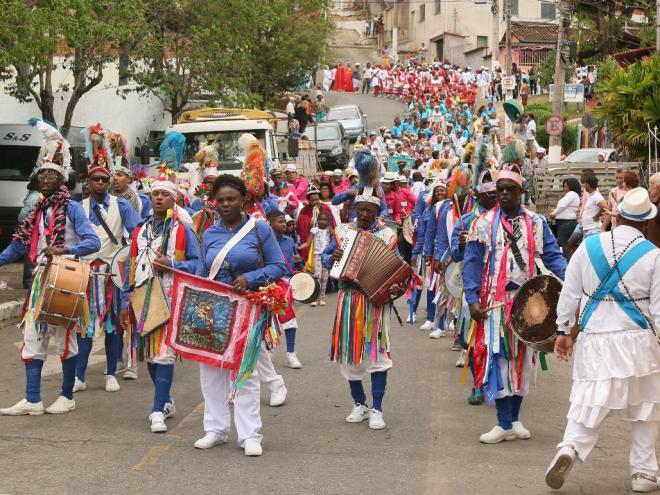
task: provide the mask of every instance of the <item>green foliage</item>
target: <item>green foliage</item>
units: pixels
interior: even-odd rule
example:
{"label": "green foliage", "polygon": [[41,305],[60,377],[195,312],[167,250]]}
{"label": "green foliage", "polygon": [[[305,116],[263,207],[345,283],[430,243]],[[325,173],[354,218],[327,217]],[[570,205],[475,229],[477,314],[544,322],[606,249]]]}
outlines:
{"label": "green foliage", "polygon": [[[549,138],[545,126],[546,121],[552,114],[551,103],[532,103],[525,108],[525,114],[534,114],[537,125],[537,142],[542,146],[547,149],[549,145]],[[562,136],[562,149],[564,153],[569,153],[573,151],[577,144],[577,125],[565,124]],[[564,122],[567,120],[567,116],[563,115]]]}
{"label": "green foliage", "polygon": [[599,76],[596,89],[600,97],[600,105],[593,110],[596,115],[607,120],[608,128],[616,145],[625,148],[630,159],[643,161],[647,158],[648,124],[652,127],[656,125],[660,126],[660,72],[660,54],[656,54],[644,61],[639,61],[626,67],[620,67],[611,71],[607,78]]}
{"label": "green foliage", "polygon": [[[120,42],[131,30],[136,13],[135,4],[130,0],[115,0],[106,3],[93,0],[34,0],[30,2],[23,0],[4,0],[3,5],[3,14],[0,18],[0,78],[6,81],[9,93],[22,102],[35,101],[45,119],[55,122],[53,108],[56,91],[62,91],[69,94],[62,130],[65,135],[68,131],[75,107],[82,96],[101,83],[106,65],[116,59]],[[58,70],[70,73],[68,78],[57,77]],[[58,84],[57,80],[65,81]]]}
{"label": "green foliage", "polygon": [[[538,65],[536,69],[540,79],[545,86],[554,83],[556,55],[556,50],[551,50],[543,63]],[[571,75],[573,74],[575,67],[575,62],[569,62],[566,71],[566,82],[570,82]]]}

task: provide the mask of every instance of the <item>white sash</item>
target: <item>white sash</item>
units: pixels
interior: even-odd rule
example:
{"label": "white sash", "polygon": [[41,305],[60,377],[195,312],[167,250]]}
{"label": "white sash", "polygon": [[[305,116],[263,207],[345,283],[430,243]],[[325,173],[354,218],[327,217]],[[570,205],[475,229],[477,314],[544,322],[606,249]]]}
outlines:
{"label": "white sash", "polygon": [[256,221],[254,218],[250,218],[245,224],[224,246],[218,253],[213,262],[208,277],[209,279],[214,280],[230,250],[252,230],[256,226]]}

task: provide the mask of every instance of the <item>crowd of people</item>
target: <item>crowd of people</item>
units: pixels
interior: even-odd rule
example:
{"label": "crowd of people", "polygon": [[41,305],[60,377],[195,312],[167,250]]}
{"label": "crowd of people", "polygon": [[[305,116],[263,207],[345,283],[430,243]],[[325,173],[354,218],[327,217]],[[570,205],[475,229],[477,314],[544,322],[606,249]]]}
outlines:
{"label": "crowd of people", "polygon": [[[495,403],[495,425],[478,439],[485,444],[531,439],[532,433],[522,422],[522,405],[538,368],[545,367],[546,358],[533,341],[525,340],[511,322],[514,305],[538,276],[564,279],[563,290],[553,296],[532,289],[525,317],[529,326],[548,322],[548,296],[557,307],[548,340],[561,360],[576,354],[567,428],[545,476],[548,486],[560,488],[577,457],[584,462],[598,440],[598,432],[606,416],[617,413],[632,422],[631,474],[634,491],[660,491],[655,445],[660,409],[660,349],[655,331],[660,322],[660,257],[657,244],[660,177],[652,177],[650,194],[625,173],[607,201],[597,192],[597,177],[586,172],[581,181],[566,180],[565,196],[550,217],[555,221],[559,243],[544,216],[534,211],[529,174],[542,155],[523,138],[499,144],[492,104],[473,112],[469,102],[458,99],[410,102],[409,111],[390,128],[381,128],[360,139],[348,168],[302,178],[294,163],[270,169],[261,143],[251,134],[240,137],[246,160],[240,178],[220,172],[207,145],[200,149],[200,181],[194,191],[180,181],[182,135],[168,133],[159,177],[140,179],[128,168],[120,137],[95,126],[88,130],[90,165],[80,203],[73,199],[65,184],[71,172],[68,144],[55,128],[42,121],[32,121],[46,136],[35,171],[39,196],[19,225],[11,244],[0,254],[0,265],[25,259],[36,269],[23,323],[22,357],[26,375],[25,397],[12,407],[0,409],[2,415],[60,414],[75,410],[74,394],[87,390],[86,369],[94,335],[104,334],[106,346],[105,391],[118,392],[118,363],[123,362],[125,379],[138,379],[137,361],[145,360],[155,389],[148,423],[154,433],[167,432],[166,420],[176,411],[171,391],[177,354],[171,326],[159,325],[149,334],[144,333],[147,310],[136,312],[131,305],[141,286],[161,287],[167,299],[178,300],[177,283],[187,273],[217,283],[234,295],[247,297],[280,283],[285,287],[286,307],[254,322],[240,365],[222,367],[206,356],[200,361],[200,387],[205,400],[203,435],[194,446],[205,450],[228,441],[231,401],[239,445],[249,457],[261,455],[260,386],[268,387],[273,408],[286,402],[287,389],[268,352],[283,333],[289,368],[303,367],[295,351],[297,323],[290,284],[298,273],[313,273],[320,287],[310,306],[326,306],[327,291],[337,291],[335,319],[327,322],[329,340],[328,359],[338,364],[353,404],[345,422],[366,422],[373,431],[385,428],[383,403],[393,362],[389,336],[391,317],[398,316],[393,301],[403,296],[408,305],[407,324],[414,325],[419,317],[430,338],[452,337],[452,349],[460,353],[456,365],[472,373],[468,404]],[[87,294],[89,314],[66,325],[42,322],[33,303],[40,288],[43,258],[74,255],[90,263],[92,275]],[[328,276],[351,256],[350,238],[357,232],[373,239],[413,268],[411,278],[382,287],[391,301],[377,305],[366,289],[368,281]],[[41,400],[41,372],[51,338],[62,363],[61,397],[45,409]],[[109,281],[113,255],[124,241],[131,247],[121,287]],[[208,343],[220,332],[213,317],[194,330]],[[582,237],[574,238],[577,223],[564,212],[582,210]],[[196,319],[206,311],[202,305],[190,310]],[[368,376],[372,386],[369,401],[363,383]],[[581,329],[574,343],[574,327]]]}

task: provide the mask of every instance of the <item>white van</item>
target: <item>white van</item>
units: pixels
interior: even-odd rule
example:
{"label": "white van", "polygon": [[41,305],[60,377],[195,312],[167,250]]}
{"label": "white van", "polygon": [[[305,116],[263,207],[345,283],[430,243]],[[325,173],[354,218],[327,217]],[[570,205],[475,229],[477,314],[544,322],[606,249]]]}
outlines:
{"label": "white van", "polygon": [[[27,187],[31,174],[34,169],[43,140],[43,134],[35,127],[18,124],[0,124],[0,247],[4,248],[10,241],[16,227],[18,214],[23,205],[23,201],[27,193]],[[71,127],[69,134],[69,141],[71,145],[72,165],[75,171],[85,171],[84,142],[80,133],[81,127]]]}
{"label": "white van", "polygon": [[[238,141],[243,132],[252,134],[261,142],[272,165],[279,168],[278,153],[273,127],[267,118],[248,118],[258,111],[246,110],[244,114],[240,113],[221,113],[219,108],[217,116],[210,113],[211,109],[205,109],[205,115],[192,115],[202,110],[191,111],[184,114],[188,122],[171,125],[167,128],[166,133],[176,131],[186,135],[186,145],[183,160],[183,164],[195,162],[194,156],[202,142],[209,144],[216,144],[218,151],[218,169],[223,173],[239,175],[244,161],[243,150]],[[185,119],[180,118],[179,122]]]}

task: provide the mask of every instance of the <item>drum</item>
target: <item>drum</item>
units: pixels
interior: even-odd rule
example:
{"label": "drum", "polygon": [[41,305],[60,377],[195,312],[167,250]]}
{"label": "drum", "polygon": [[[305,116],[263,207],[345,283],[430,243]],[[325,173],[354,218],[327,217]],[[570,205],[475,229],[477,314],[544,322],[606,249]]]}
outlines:
{"label": "drum", "polygon": [[317,277],[307,272],[300,272],[293,275],[289,281],[293,295],[293,299],[304,304],[310,303],[316,301],[320,293],[320,283]]}
{"label": "drum", "polygon": [[67,326],[73,322],[77,321],[82,312],[91,270],[90,264],[59,256],[53,256],[47,263],[40,279],[40,285],[34,312],[34,321],[44,321],[50,324]]}
{"label": "drum", "polygon": [[[130,302],[137,323],[140,330],[140,336],[143,337],[169,322],[170,310],[160,278],[154,277],[143,284],[135,289],[131,295]],[[141,321],[147,295],[149,296],[144,321]]]}
{"label": "drum", "polygon": [[[519,288],[515,295],[511,309],[509,325],[514,334],[522,341],[539,352],[553,353],[557,327],[556,322],[557,317],[556,306],[563,285],[562,281],[553,275],[539,275],[530,279]],[[576,340],[579,330],[577,323],[572,331],[572,336]]]}
{"label": "drum", "polygon": [[125,279],[125,267],[130,255],[130,245],[126,245],[119,249],[115,254],[111,262],[110,271],[111,271],[110,276],[112,283],[119,288],[123,287]]}
{"label": "drum", "polygon": [[413,239],[414,229],[412,217],[412,214],[408,214],[403,220],[402,227],[402,234],[407,243],[413,245]]}
{"label": "drum", "polygon": [[455,262],[451,261],[447,266],[444,272],[444,279],[447,290],[454,298],[461,298],[463,293],[463,280],[462,276],[463,262]]}

